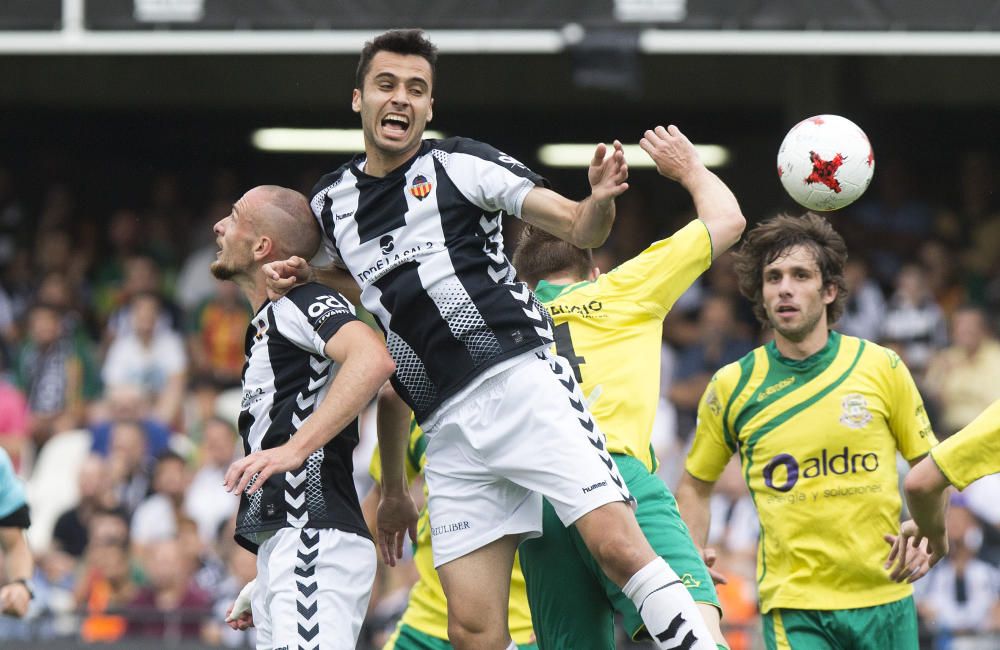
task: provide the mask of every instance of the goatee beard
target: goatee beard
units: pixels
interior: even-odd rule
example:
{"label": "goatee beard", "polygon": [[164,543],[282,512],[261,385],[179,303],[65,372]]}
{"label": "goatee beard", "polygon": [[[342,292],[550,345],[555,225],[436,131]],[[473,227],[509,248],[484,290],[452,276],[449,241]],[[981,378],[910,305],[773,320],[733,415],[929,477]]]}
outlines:
{"label": "goatee beard", "polygon": [[237,271],[234,269],[225,265],[221,260],[216,260],[210,264],[210,271],[214,277],[220,280],[230,280],[237,275]]}

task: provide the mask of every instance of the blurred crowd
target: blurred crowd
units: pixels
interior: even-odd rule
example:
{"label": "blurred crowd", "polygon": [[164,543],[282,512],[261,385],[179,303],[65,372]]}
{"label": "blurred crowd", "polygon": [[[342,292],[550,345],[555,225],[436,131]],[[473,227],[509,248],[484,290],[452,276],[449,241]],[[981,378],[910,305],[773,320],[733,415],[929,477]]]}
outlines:
{"label": "blurred crowd", "polygon": [[[220,170],[199,189],[196,206],[178,173],[150,171],[142,201],[95,215],[72,185],[54,181],[27,197],[11,168],[0,170],[0,440],[26,483],[34,522],[28,536],[37,558],[36,597],[27,620],[0,619],[0,638],[37,639],[71,637],[94,643],[146,637],[168,645],[193,642],[230,647],[252,647],[252,635],[232,631],[221,622],[227,606],[255,571],[253,556],[235,544],[232,537],[237,498],[222,489],[224,468],[243,451],[236,432],[245,331],[252,312],[232,283],[217,282],[207,270],[217,251],[211,227],[248,186],[232,171]],[[831,218],[850,246],[848,307],[837,329],[890,346],[900,354],[917,380],[939,439],[952,434],[1000,396],[1000,345],[994,325],[1000,310],[1000,218],[996,161],[986,154],[967,153],[954,171],[956,191],[946,206],[926,200],[910,183],[904,161],[887,161],[865,198]],[[767,339],[746,301],[740,298],[729,255],[721,257],[680,299],[665,324],[660,412],[654,438],[665,482],[675,485],[693,429],[697,404],[713,372]],[[953,499],[949,524],[953,553],[917,586],[918,607],[927,644],[963,637],[981,638],[1000,629],[1000,474],[981,480]],[[712,541],[729,584],[719,587],[733,650],[759,647],[754,570],[758,522],[737,465],[724,474],[713,497]],[[615,230],[595,258],[606,271],[682,225],[691,214],[664,217],[635,189],[621,199]],[[405,565],[378,575],[363,642],[379,648],[401,612],[416,571]],[[362,417],[362,442],[354,458],[360,497],[370,489],[367,467],[374,442],[373,416]],[[516,241],[516,221],[507,220],[507,242]]]}

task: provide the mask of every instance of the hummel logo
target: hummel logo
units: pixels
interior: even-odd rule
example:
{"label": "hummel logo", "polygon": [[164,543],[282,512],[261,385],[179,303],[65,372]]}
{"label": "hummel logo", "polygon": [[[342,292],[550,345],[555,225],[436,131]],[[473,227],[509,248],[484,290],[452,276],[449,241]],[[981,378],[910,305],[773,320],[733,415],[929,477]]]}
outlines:
{"label": "hummel logo", "polygon": [[354,211],[344,213],[336,214],[335,213],[334,218],[336,220],[341,220],[353,216],[354,212]]}
{"label": "hummel logo", "polygon": [[583,487],[582,489],[584,493],[588,493],[600,487],[607,487],[607,480],[594,484],[588,487]]}

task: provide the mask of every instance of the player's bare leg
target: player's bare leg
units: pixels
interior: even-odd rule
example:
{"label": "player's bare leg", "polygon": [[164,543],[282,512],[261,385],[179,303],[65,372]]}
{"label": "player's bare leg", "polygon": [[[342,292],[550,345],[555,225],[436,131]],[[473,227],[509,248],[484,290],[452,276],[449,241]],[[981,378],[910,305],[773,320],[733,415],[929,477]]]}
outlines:
{"label": "player's bare leg", "polygon": [[521,536],[508,535],[468,554],[437,567],[448,602],[448,629],[449,641],[456,650],[507,650],[512,643],[508,627],[508,611],[510,580],[515,551]]}
{"label": "player's bare leg", "polygon": [[574,523],[591,553],[608,577],[633,601],[654,641],[662,648],[683,647],[690,650],[716,650],[716,642],[709,630],[697,606],[677,575],[651,547],[642,532],[629,506],[622,502],[613,502],[594,509],[581,517]]}

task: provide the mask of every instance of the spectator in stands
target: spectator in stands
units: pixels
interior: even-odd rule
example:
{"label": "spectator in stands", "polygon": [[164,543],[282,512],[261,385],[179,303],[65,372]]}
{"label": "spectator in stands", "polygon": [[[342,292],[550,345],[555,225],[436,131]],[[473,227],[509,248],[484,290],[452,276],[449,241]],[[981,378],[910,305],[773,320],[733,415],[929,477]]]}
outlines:
{"label": "spectator in stands", "polygon": [[88,643],[113,642],[121,640],[128,628],[128,621],[122,614],[135,597],[137,588],[132,578],[132,567],[128,553],[127,541],[101,540],[97,538],[88,546],[86,559],[82,568],[75,595],[77,609],[86,612],[79,626],[81,640]]}
{"label": "spectator in stands", "polygon": [[106,392],[106,409],[108,418],[91,426],[92,442],[92,452],[105,457],[110,451],[112,430],[115,424],[125,422],[139,424],[144,431],[146,446],[146,460],[151,461],[167,449],[171,433],[168,427],[154,417],[148,395],[143,388],[137,385],[125,383],[109,387]]}
{"label": "spectator in stands", "polygon": [[980,307],[966,305],[955,311],[951,323],[952,345],[936,354],[929,365],[925,381],[926,394],[937,402],[940,413],[940,424],[935,428],[947,437],[969,423],[1000,396],[1000,344],[989,330],[985,314]]}
{"label": "spectator in stands", "polygon": [[169,642],[198,640],[209,634],[211,606],[210,597],[197,587],[192,580],[192,567],[189,559],[183,552],[178,541],[173,538],[153,543],[144,566],[150,584],[138,592],[129,605],[129,634]]}
{"label": "spectator in stands", "polygon": [[947,342],[947,328],[943,312],[932,296],[924,268],[915,264],[907,264],[900,270],[896,280],[896,289],[890,300],[885,314],[880,339],[898,352],[915,377],[921,377],[935,351],[945,346]]}
{"label": "spectator in stands", "polygon": [[882,322],[885,316],[886,304],[881,289],[875,281],[870,278],[867,262],[862,257],[851,257],[845,264],[844,275],[848,291],[848,296],[844,312],[835,326],[836,329],[848,335],[869,340],[877,340],[881,332]]}
{"label": "spectator in stands", "polygon": [[678,434],[686,441],[693,431],[698,404],[714,372],[719,368],[742,357],[753,348],[752,342],[740,336],[737,331],[733,303],[727,296],[709,295],[702,302],[698,322],[698,341],[680,352],[675,370],[674,380],[669,391],[669,398],[677,408],[678,422]]}
{"label": "spectator in stands", "polygon": [[150,547],[156,542],[177,538],[178,524],[187,484],[186,464],[183,458],[174,452],[166,451],[158,458],[153,473],[152,492],[136,509],[132,517],[131,532],[133,547],[139,557],[143,558]]}
{"label": "spectator in stands", "polygon": [[189,319],[187,338],[189,354],[192,364],[192,377],[198,404],[197,419],[202,420],[213,413],[216,395],[222,390],[240,386],[243,366],[245,362],[245,334],[253,313],[236,284],[216,280],[215,291],[213,295],[201,303]]}
{"label": "spectator in stands", "polygon": [[40,303],[31,308],[28,315],[27,339],[19,351],[14,368],[18,385],[26,394],[31,415],[31,438],[39,448],[55,433],[76,428],[82,420],[83,410],[83,366],[63,328],[63,313],[51,305]]}
{"label": "spectator in stands", "polygon": [[156,323],[157,332],[165,330],[180,334],[183,321],[180,308],[165,296],[162,289],[163,283],[160,269],[152,256],[136,255],[126,259],[124,264],[125,276],[121,289],[118,306],[108,317],[104,332],[105,348],[117,337],[126,335],[132,332],[134,326],[132,312],[135,299],[144,294],[152,294],[158,298],[160,305]]}
{"label": "spectator in stands", "polygon": [[15,471],[19,471],[21,456],[30,437],[30,414],[27,401],[23,392],[15,385],[8,380],[3,370],[2,355],[0,355],[0,449],[6,451],[12,461]]}
{"label": "spectator in stands", "polygon": [[132,331],[116,337],[110,348],[103,369],[103,381],[109,388],[123,384],[139,385],[150,394],[157,396],[153,411],[154,417],[162,422],[171,424],[178,418],[185,389],[187,362],[182,340],[172,330],[156,327],[161,314],[161,304],[157,295],[152,293],[141,293],[133,298],[131,306]]}
{"label": "spectator in stands", "polygon": [[110,475],[106,461],[99,456],[91,455],[81,465],[78,476],[79,500],[76,506],[61,514],[56,521],[53,533],[53,540],[57,549],[68,554],[77,559],[82,558],[88,543],[88,528],[92,518],[95,513],[118,507],[118,499],[112,488]]}
{"label": "spectator in stands", "polygon": [[196,522],[200,537],[206,543],[212,543],[217,537],[220,526],[234,515],[239,505],[239,497],[226,491],[222,485],[225,472],[234,458],[236,450],[237,432],[230,422],[218,417],[211,417],[204,425],[199,453],[200,465],[193,477],[186,493],[184,507],[184,512]]}
{"label": "spectator in stands", "polygon": [[134,422],[123,421],[114,424],[111,429],[108,465],[113,490],[122,508],[130,516],[145,498],[149,489],[150,481],[150,464],[147,460],[147,448],[146,435],[141,425]]}
{"label": "spectator in stands", "polygon": [[971,513],[963,505],[961,496],[953,497],[951,506],[946,515],[950,552],[927,576],[921,583],[917,583],[916,597],[918,612],[931,629],[948,637],[975,634],[989,630],[992,626],[991,613],[1000,602],[1000,573],[997,568],[977,558],[982,539],[982,530]]}

